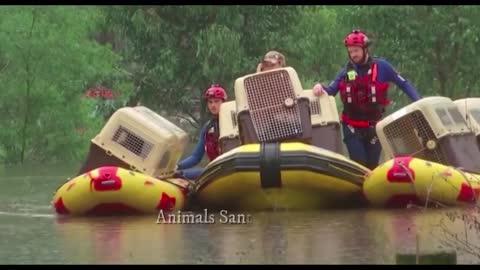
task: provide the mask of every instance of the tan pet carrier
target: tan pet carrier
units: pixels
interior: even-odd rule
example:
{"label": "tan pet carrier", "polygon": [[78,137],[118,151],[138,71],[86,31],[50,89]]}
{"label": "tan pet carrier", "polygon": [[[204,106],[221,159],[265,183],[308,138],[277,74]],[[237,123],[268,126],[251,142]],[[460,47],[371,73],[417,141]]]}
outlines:
{"label": "tan pet carrier", "polygon": [[147,108],[142,106],[136,107],[125,107],[118,110],[114,113],[98,135],[91,140],[91,145],[89,153],[79,173],[81,174],[101,166],[117,166],[136,171],[160,178],[167,178],[174,174],[175,167],[182,155],[188,141],[187,134],[181,129],[166,119]]}
{"label": "tan pet carrier", "polygon": [[471,147],[477,142],[474,134],[467,126],[465,121],[457,107],[450,98],[442,97],[427,97],[413,103],[391,114],[377,124],[376,129],[377,134],[387,159],[397,156],[408,155],[431,161],[462,168],[465,170],[473,172],[480,172],[480,152],[478,147]]}
{"label": "tan pet carrier", "polygon": [[240,140],[241,144],[291,140],[310,141],[312,134],[311,118],[309,113],[310,107],[310,99],[302,96],[303,89],[296,71],[290,67],[286,67],[258,73],[252,74],[239,78],[235,82],[235,93]]}
{"label": "tan pet carrier", "polygon": [[456,104],[465,120],[466,120],[467,126],[474,132],[477,139],[477,144],[480,149],[480,98],[467,98],[463,99],[455,100],[454,103]]}
{"label": "tan pet carrier", "polygon": [[227,152],[239,146],[240,146],[240,141],[237,120],[236,105],[236,101],[229,101],[223,103],[220,108],[219,117],[219,130],[220,128],[219,137],[219,142],[221,150],[221,154]]}
{"label": "tan pet carrier", "polygon": [[340,121],[335,98],[328,95],[323,95],[319,97],[314,96],[312,90],[304,90],[302,93],[302,97],[308,98],[310,102],[310,108],[312,128],[312,134],[311,145],[329,150],[343,155],[343,150],[341,130]]}

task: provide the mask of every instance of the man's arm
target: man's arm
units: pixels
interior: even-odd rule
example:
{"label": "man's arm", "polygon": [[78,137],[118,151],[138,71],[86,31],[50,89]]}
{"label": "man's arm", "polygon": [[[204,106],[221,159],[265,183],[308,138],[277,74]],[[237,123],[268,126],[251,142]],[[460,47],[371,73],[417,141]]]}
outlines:
{"label": "man's arm", "polygon": [[198,164],[202,159],[204,155],[205,134],[206,130],[206,126],[207,125],[203,126],[200,133],[200,137],[191,155],[181,161],[177,164],[179,170],[190,168]]}
{"label": "man's arm", "polygon": [[416,101],[420,99],[421,99],[421,97],[417,90],[409,81],[404,78],[396,71],[394,69],[391,64],[385,61],[382,62],[384,62],[387,74],[387,80],[395,83],[412,101]]}
{"label": "man's arm", "polygon": [[344,78],[345,74],[345,68],[342,68],[337,74],[334,80],[327,86],[322,85],[323,89],[330,95],[335,96],[338,92],[338,85],[340,81]]}

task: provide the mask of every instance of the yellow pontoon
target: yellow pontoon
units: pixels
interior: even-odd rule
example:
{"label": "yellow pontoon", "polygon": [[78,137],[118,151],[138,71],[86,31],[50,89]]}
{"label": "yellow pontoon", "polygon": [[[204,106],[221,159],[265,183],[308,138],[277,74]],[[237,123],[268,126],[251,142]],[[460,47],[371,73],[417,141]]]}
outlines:
{"label": "yellow pontoon", "polygon": [[198,188],[196,192],[195,200],[199,207],[212,209],[257,210],[282,209],[293,209],[300,210],[345,207],[361,207],[363,200],[361,191],[364,177],[370,170],[336,153],[303,143],[294,142],[286,143],[271,143],[243,145],[219,157],[208,165],[204,172],[198,180]]}

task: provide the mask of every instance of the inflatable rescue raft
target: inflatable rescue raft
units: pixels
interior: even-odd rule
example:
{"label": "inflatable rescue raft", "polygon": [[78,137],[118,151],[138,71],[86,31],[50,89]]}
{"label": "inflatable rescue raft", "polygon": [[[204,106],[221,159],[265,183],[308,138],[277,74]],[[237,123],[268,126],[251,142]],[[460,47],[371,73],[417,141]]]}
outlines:
{"label": "inflatable rescue raft", "polygon": [[111,215],[134,214],[146,214],[153,213],[158,214],[160,210],[173,211],[180,210],[185,207],[189,189],[189,182],[185,180],[172,178],[167,180],[161,180],[136,172],[119,167],[110,166],[108,167],[101,167],[90,171],[71,179],[65,183],[55,192],[52,200],[52,204],[58,214],[65,215]]}
{"label": "inflatable rescue raft", "polygon": [[359,206],[362,202],[362,187],[364,176],[370,172],[367,168],[350,160],[339,154],[307,144],[296,142],[249,144],[240,146],[220,156],[209,164],[197,181],[195,200],[199,207],[213,209],[253,210],[294,209],[299,210]]}
{"label": "inflatable rescue raft", "polygon": [[58,214],[69,215],[112,215],[135,214],[158,214],[160,210],[174,211],[184,209],[188,198],[193,189],[189,181],[174,177],[175,166],[182,154],[188,139],[187,133],[145,106],[123,107],[116,111],[101,130],[91,141],[90,148],[82,165],[74,178],[66,182],[55,192],[51,203]]}
{"label": "inflatable rescue raft", "polygon": [[367,176],[363,186],[363,191],[367,200],[372,206],[381,207],[405,207],[409,204],[417,204],[423,206],[462,206],[475,204],[478,199],[480,192],[480,175],[470,173],[462,171],[453,167],[417,158],[409,157],[397,157],[382,164],[376,168]]}

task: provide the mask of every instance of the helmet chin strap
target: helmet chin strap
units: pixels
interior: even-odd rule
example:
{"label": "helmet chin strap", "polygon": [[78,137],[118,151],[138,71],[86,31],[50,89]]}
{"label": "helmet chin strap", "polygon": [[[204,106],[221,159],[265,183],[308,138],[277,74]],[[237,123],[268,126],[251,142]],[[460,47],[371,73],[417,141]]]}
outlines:
{"label": "helmet chin strap", "polygon": [[369,57],[368,48],[364,48],[363,50],[364,54],[364,56],[362,60],[362,64],[366,64],[368,60]]}

